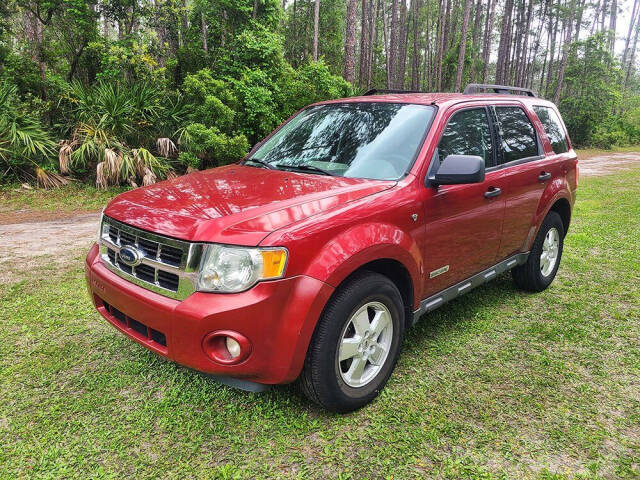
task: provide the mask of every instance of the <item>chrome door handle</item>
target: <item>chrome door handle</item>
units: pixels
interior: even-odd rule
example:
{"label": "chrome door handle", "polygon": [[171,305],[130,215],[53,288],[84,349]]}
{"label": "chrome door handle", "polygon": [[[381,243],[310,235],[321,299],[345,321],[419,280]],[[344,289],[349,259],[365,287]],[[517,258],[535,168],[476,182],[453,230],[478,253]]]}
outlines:
{"label": "chrome door handle", "polygon": [[545,181],[550,179],[552,175],[548,172],[544,172],[544,171],[538,176],[538,180],[541,182],[545,182]]}
{"label": "chrome door handle", "polygon": [[501,193],[501,189],[497,187],[490,187],[484,194],[485,199],[486,198],[491,198],[499,196]]}

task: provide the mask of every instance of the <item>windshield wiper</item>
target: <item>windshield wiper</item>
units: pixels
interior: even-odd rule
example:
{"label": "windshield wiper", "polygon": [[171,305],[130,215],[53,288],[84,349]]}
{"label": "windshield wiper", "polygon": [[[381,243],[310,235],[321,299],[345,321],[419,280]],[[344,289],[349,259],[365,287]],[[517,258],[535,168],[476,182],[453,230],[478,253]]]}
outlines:
{"label": "windshield wiper", "polygon": [[276,167],[269,163],[255,158],[250,158],[246,160],[245,159],[244,163],[251,162],[255,163],[264,167],[265,168],[273,170],[277,169]]}
{"label": "windshield wiper", "polygon": [[275,167],[282,169],[296,170],[312,172],[318,173],[329,176],[335,176],[335,174],[327,170],[311,165],[290,165],[276,164]]}

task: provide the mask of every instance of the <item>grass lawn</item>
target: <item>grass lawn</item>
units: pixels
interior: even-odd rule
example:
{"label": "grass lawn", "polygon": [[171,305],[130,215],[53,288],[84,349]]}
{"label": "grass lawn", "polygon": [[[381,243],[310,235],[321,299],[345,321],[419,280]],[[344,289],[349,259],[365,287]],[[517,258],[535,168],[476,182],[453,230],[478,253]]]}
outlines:
{"label": "grass lawn", "polygon": [[226,388],[194,372],[167,362],[119,334],[94,311],[85,292],[81,257],[70,269],[28,274],[21,282],[0,287],[0,478],[32,477],[167,478],[413,478],[418,477],[491,479],[640,478],[640,169],[609,176],[581,178],[579,194],[558,277],[549,290],[532,296],[515,290],[508,274],[425,317],[408,334],[403,355],[386,389],[373,404],[351,415],[331,415],[307,403],[292,386],[279,387],[265,394],[250,394]]}
{"label": "grass lawn", "polygon": [[82,183],[76,182],[57,189],[47,190],[36,188],[29,190],[21,188],[19,184],[0,186],[0,211],[13,211],[29,209],[36,209],[40,211],[60,212],[93,211],[99,211],[106,205],[109,200],[118,194],[129,189],[128,187],[114,187],[104,190]]}

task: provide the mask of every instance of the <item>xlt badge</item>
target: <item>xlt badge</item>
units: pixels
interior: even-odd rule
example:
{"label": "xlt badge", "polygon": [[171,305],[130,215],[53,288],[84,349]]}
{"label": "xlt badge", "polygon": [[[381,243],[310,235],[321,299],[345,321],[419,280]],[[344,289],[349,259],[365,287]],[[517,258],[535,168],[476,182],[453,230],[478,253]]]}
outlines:
{"label": "xlt badge", "polygon": [[449,265],[445,265],[445,266],[439,268],[435,270],[430,272],[429,277],[431,279],[437,276],[447,272],[449,269]]}

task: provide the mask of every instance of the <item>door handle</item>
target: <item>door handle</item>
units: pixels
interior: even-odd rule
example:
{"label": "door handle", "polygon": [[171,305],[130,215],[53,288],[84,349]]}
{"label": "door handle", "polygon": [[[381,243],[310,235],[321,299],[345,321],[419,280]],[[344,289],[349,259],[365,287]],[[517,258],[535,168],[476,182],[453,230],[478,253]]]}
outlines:
{"label": "door handle", "polygon": [[490,198],[499,196],[501,193],[501,189],[497,187],[491,187],[484,193],[484,197],[486,198]]}
{"label": "door handle", "polygon": [[538,179],[541,182],[545,182],[545,181],[550,179],[552,175],[551,174],[551,173],[543,171],[539,176]]}

